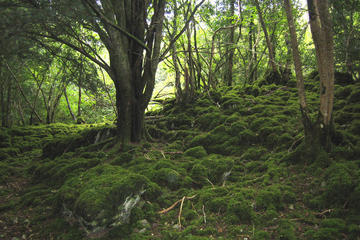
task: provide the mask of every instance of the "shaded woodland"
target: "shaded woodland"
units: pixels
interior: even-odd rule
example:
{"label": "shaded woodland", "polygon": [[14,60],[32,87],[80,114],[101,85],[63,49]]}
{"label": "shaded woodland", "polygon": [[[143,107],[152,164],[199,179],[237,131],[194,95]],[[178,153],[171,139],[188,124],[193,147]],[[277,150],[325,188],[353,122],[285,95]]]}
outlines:
{"label": "shaded woodland", "polygon": [[0,119],[0,239],[280,239],[351,239],[358,240],[360,234],[360,1],[312,0],[183,0],[177,1],[97,0],[0,0]]}

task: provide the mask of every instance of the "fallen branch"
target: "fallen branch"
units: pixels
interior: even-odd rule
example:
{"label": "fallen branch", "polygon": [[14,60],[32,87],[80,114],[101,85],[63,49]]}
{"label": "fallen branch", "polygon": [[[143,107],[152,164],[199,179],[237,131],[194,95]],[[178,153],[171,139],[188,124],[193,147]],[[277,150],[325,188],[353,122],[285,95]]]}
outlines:
{"label": "fallen branch", "polygon": [[181,215],[184,201],[186,197],[184,196],[181,201],[180,208],[178,216],[178,223],[180,230],[181,228]]}
{"label": "fallen branch", "polygon": [[207,178],[205,178],[212,186],[213,190],[215,188],[214,184]]}
{"label": "fallen branch", "polygon": [[334,209],[327,209],[319,213],[314,213],[314,215],[319,216],[323,216],[327,213],[331,213]]}
{"label": "fallen branch", "polygon": [[203,204],[202,209],[204,222],[206,225],[206,219],[205,208]]}
{"label": "fallen branch", "polygon": [[174,208],[177,204],[181,202],[184,197],[185,199],[189,200],[194,198],[198,195],[196,194],[190,197],[187,197],[185,196],[181,199],[177,201],[169,207],[163,210],[157,212],[160,214],[163,214],[168,212]]}
{"label": "fallen branch", "polygon": [[292,144],[288,150],[289,154],[292,150],[292,149],[295,145],[296,144],[305,137],[303,135],[302,137],[292,143]]}

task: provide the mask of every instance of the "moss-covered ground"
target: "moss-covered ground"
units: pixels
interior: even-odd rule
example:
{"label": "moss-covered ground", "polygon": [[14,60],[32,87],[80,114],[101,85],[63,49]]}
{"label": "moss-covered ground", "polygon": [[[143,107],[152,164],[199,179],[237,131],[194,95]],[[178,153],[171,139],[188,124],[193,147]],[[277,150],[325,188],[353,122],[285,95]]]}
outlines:
{"label": "moss-covered ground", "polygon": [[[166,101],[162,110],[147,113],[146,129],[148,141],[121,147],[117,142],[115,128],[109,125],[73,125],[57,124],[0,130],[0,239],[194,239],[277,239],[281,240],[304,239],[324,240],[333,239],[360,239],[360,83],[345,86],[336,84],[334,119],[336,133],[333,138],[333,147],[330,153],[322,152],[307,154],[303,144],[303,133],[298,104],[297,89],[293,85],[258,84],[243,87],[221,88],[198,95],[191,104],[180,105],[171,100]],[[306,87],[312,118],[316,118],[318,105],[317,82],[308,80]]]}

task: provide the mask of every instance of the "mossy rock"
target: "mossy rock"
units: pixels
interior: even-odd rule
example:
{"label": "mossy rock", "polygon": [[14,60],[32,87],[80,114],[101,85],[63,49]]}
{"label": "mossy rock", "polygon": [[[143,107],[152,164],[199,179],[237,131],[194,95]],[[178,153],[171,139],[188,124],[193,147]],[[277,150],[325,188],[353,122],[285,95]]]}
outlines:
{"label": "mossy rock", "polygon": [[46,182],[51,185],[60,186],[69,178],[77,175],[81,173],[86,170],[96,166],[101,162],[99,159],[90,159],[74,157],[69,158],[71,159],[65,158],[57,158],[53,160],[48,159],[47,161],[43,162],[34,170],[33,175],[33,180],[36,182]]}
{"label": "mossy rock", "polygon": [[247,127],[248,127],[246,122],[242,121],[235,121],[237,122],[233,122],[230,127],[228,131],[231,136],[237,136],[243,131],[247,129]]}
{"label": "mossy rock", "polygon": [[254,235],[254,240],[269,240],[271,239],[271,235],[268,232],[260,230],[261,231],[256,231]]}
{"label": "mossy rock", "polygon": [[282,188],[278,185],[271,185],[273,186],[266,187],[266,188],[259,191],[258,192],[255,198],[256,204],[256,208],[259,209],[265,209],[265,210],[269,209],[280,210],[284,207],[283,194]]}
{"label": "mossy rock", "polygon": [[10,136],[5,129],[1,128],[0,129],[0,148],[6,148],[10,147]]}
{"label": "mossy rock", "polygon": [[[78,148],[87,146],[92,145],[96,145],[101,142],[103,142],[108,139],[116,135],[116,130],[114,127],[102,126],[100,127],[90,128],[83,131],[75,134],[58,137],[53,140],[45,145],[43,149],[43,158],[49,157],[50,158],[54,158],[63,154],[64,153],[74,151]],[[92,150],[98,150],[96,147]]]}
{"label": "mossy rock", "polygon": [[141,199],[149,200],[153,200],[157,198],[161,192],[158,186],[142,175],[131,172],[120,167],[104,164],[93,168],[77,176],[67,180],[65,184],[60,189],[58,195],[58,202],[65,212],[72,215],[79,223],[83,225],[88,233],[92,233],[103,230],[109,227],[114,227],[129,224],[132,209],[137,206]]}
{"label": "mossy rock", "polygon": [[215,154],[212,154],[200,161],[200,164],[204,166],[207,170],[207,174],[206,174],[209,178],[210,181],[215,184],[222,184],[228,175],[229,174],[231,174],[231,171],[234,165],[234,161],[232,158],[219,155]]}
{"label": "mossy rock", "polygon": [[346,86],[344,87],[336,88],[335,92],[334,94],[336,99],[347,99],[350,95],[352,92],[352,88],[354,87],[350,86]]}
{"label": "mossy rock", "polygon": [[298,239],[296,235],[295,228],[294,224],[287,220],[281,220],[279,224],[279,226],[277,230],[277,238],[275,239],[282,240],[294,240]]}
{"label": "mossy rock", "polygon": [[153,171],[151,179],[152,180],[161,186],[167,187],[170,189],[174,190],[180,188],[183,182],[182,179],[183,177],[180,173],[173,169],[169,168],[162,168],[155,171]]}
{"label": "mossy rock", "polygon": [[207,153],[218,153],[226,155],[227,155],[231,154],[226,150],[227,145],[231,145],[231,142],[227,142],[231,137],[227,132],[229,131],[228,130],[226,126],[222,124],[218,126],[208,133],[203,134],[195,136],[189,143],[188,146],[189,147],[203,146],[206,149]]}
{"label": "mossy rock", "polygon": [[351,84],[355,83],[354,82],[352,75],[349,73],[341,72],[337,72],[336,70],[335,75],[335,83],[341,85],[345,86]]}
{"label": "mossy rock", "polygon": [[219,112],[210,112],[205,114],[204,114],[197,119],[196,124],[200,126],[199,127],[201,130],[208,131],[220,125],[225,121],[226,117],[226,116]]}
{"label": "mossy rock", "polygon": [[207,156],[207,153],[204,147],[201,146],[197,146],[186,150],[184,153],[185,156],[193,157],[199,159]]}
{"label": "mossy rock", "polygon": [[112,160],[111,163],[113,165],[122,165],[128,163],[133,160],[134,156],[134,155],[128,152],[124,152],[122,153],[121,153]]}
{"label": "mossy rock", "polygon": [[350,162],[351,163],[334,163],[327,169],[325,173],[324,180],[326,183],[324,195],[325,200],[329,204],[337,203],[339,204],[343,204],[349,200],[354,191],[357,184],[360,179],[359,172],[357,171],[358,167],[354,164]]}
{"label": "mossy rock", "polygon": [[268,151],[267,149],[261,146],[256,146],[248,148],[246,152],[242,155],[242,158],[248,161],[253,160],[257,161],[258,160],[264,160],[264,158],[263,158]]}
{"label": "mossy rock", "polygon": [[227,217],[230,224],[249,224],[253,221],[255,217],[255,213],[252,206],[251,207],[251,202],[244,199],[240,200],[236,199],[231,199],[227,205]]}
{"label": "mossy rock", "polygon": [[349,99],[349,103],[353,104],[354,103],[360,103],[360,89],[355,89],[358,91],[354,91],[353,89],[353,93],[350,95]]}
{"label": "mossy rock", "polygon": [[3,155],[4,157],[8,156],[13,157],[17,156],[20,152],[20,149],[19,148],[9,147],[7,148],[1,148],[0,151],[0,155]]}
{"label": "mossy rock", "polygon": [[342,239],[343,235],[345,232],[346,227],[345,226],[345,221],[341,219],[330,218],[328,219],[324,219],[320,224],[320,228],[315,231],[313,230],[309,230],[304,234],[306,238],[306,239],[321,240],[333,240]]}
{"label": "mossy rock", "polygon": [[200,208],[203,204],[205,208],[206,209],[213,213],[220,213],[218,212],[224,213],[226,212],[228,203],[231,198],[228,194],[228,190],[224,188],[220,188],[219,187],[215,188],[205,188],[200,191],[199,196],[199,200],[198,204],[200,204]]}
{"label": "mossy rock", "polygon": [[167,123],[167,128],[171,130],[176,129],[184,129],[191,128],[194,122],[191,116],[190,116],[185,113],[178,113],[180,114],[176,114],[176,116],[172,115],[169,116],[169,119]]}

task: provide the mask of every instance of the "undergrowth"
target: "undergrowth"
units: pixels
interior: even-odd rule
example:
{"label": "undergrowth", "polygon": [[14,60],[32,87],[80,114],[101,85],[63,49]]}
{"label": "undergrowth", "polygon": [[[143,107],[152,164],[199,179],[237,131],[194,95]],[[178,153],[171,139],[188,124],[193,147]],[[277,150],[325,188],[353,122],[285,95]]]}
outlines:
{"label": "undergrowth", "polygon": [[[173,100],[165,101],[163,110],[148,113],[146,128],[153,141],[122,146],[117,143],[115,126],[107,125],[74,125],[56,124],[40,126],[0,129],[0,213],[1,239],[21,238],[30,239],[256,239],[357,239],[360,234],[360,184],[359,97],[360,87],[358,83],[347,86],[336,85],[334,119],[336,132],[332,153],[307,154],[303,144],[303,133],[298,104],[297,91],[291,84],[287,86],[260,83],[252,86],[229,88],[225,87],[198,95],[191,104],[176,104]],[[310,109],[313,117],[317,114],[317,83],[309,80],[306,84]]]}

